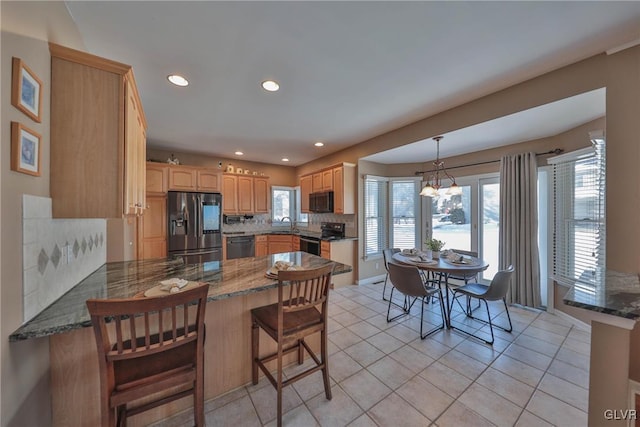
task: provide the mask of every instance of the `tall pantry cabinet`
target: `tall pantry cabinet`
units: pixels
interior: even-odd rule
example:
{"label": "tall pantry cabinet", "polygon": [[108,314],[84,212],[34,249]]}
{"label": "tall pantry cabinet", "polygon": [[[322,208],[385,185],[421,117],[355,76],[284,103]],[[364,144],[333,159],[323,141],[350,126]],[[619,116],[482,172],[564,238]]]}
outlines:
{"label": "tall pantry cabinet", "polygon": [[50,43],[51,66],[51,195],[53,202],[53,216],[57,218],[107,218],[107,261],[136,258],[136,217],[143,213],[145,205],[146,122],[131,66]]}

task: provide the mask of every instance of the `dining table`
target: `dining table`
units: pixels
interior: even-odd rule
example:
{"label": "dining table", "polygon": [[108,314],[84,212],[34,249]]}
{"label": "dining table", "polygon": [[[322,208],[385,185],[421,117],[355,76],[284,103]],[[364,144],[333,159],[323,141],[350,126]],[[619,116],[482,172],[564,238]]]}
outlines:
{"label": "dining table", "polygon": [[435,259],[429,259],[424,253],[420,252],[410,253],[399,252],[392,255],[392,259],[397,262],[402,264],[414,266],[423,271],[432,272],[440,288],[444,287],[446,302],[445,317],[445,321],[447,328],[451,328],[451,308],[449,304],[449,276],[459,277],[464,276],[471,277],[485,270],[489,267],[488,263],[480,258],[463,255],[450,259],[445,252],[441,253],[440,257]]}

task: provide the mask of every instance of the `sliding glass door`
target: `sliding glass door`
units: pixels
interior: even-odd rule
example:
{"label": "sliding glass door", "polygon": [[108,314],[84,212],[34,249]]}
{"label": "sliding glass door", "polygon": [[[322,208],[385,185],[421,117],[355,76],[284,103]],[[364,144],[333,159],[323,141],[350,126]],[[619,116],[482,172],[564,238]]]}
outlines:
{"label": "sliding glass door", "polygon": [[489,268],[482,273],[482,278],[490,281],[498,270],[499,244],[499,234],[500,192],[499,177],[494,178],[480,179],[479,182],[480,219],[479,242],[478,252],[480,257],[489,263]]}
{"label": "sliding glass door", "polygon": [[438,190],[439,197],[431,198],[431,217],[432,229],[431,234],[433,238],[441,240],[445,242],[445,247],[451,249],[456,249],[468,251],[472,250],[472,243],[471,222],[473,215],[471,209],[471,185],[459,185],[462,190],[462,194],[458,195],[446,195],[448,189],[442,189]]}

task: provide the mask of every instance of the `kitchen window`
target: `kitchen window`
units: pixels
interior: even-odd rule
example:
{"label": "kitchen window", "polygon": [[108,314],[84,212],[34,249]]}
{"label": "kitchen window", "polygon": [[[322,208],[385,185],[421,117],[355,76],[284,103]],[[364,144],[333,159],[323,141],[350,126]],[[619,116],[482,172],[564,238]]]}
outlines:
{"label": "kitchen window", "polygon": [[575,286],[575,290],[592,294],[604,282],[606,233],[605,226],[605,183],[605,142],[603,138],[594,138],[592,147],[549,159],[549,163],[553,165],[554,193],[554,222],[553,277],[556,282],[569,286]]}
{"label": "kitchen window", "polygon": [[365,259],[372,257],[381,257],[383,249],[387,248],[386,229],[386,225],[387,211],[386,207],[388,178],[366,175],[364,185],[364,211]]}
{"label": "kitchen window", "polygon": [[[300,192],[299,187],[272,186],[272,204],[271,217],[273,225],[280,225],[283,218],[287,217],[299,224],[304,224],[308,223],[308,214],[300,212]],[[290,225],[285,222],[286,227]]]}

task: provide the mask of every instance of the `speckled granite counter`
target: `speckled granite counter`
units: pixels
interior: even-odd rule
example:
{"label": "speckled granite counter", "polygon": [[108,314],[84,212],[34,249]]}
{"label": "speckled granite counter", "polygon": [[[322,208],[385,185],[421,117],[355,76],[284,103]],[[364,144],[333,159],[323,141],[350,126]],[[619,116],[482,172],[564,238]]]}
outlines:
{"label": "speckled granite counter", "polygon": [[607,271],[604,285],[601,289],[597,289],[595,294],[583,291],[574,287],[566,294],[563,300],[567,305],[582,308],[588,310],[634,320],[640,318],[640,280],[637,274],[622,273],[613,271]]}
{"label": "speckled granite counter", "polygon": [[[92,326],[85,302],[88,298],[128,298],[156,285],[162,280],[170,278],[181,278],[193,281],[206,282],[210,284],[208,300],[212,301],[257,292],[276,287],[277,281],[265,277],[265,272],[278,260],[289,261],[309,269],[323,266],[332,261],[303,252],[292,252],[259,257],[209,262],[198,264],[185,265],[181,258],[109,263],[105,264],[44,310],[9,336],[9,341],[16,341],[62,333],[75,329]],[[335,262],[334,275],[350,272],[353,267]]]}

